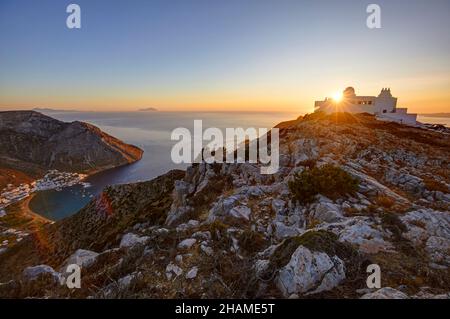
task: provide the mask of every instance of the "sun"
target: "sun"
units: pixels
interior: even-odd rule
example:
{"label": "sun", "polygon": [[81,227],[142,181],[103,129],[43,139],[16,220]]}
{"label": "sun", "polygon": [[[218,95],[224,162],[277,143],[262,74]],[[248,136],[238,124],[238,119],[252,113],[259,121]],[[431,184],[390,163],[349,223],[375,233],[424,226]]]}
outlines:
{"label": "sun", "polygon": [[333,95],[333,100],[337,101],[335,102],[339,102],[341,101],[343,97],[343,93],[341,92],[335,92]]}

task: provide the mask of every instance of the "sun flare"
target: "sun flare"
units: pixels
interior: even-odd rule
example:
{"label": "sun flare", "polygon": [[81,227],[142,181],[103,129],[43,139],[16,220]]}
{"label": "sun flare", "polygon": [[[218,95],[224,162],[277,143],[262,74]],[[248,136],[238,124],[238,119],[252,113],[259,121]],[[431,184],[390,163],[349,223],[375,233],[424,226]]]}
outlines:
{"label": "sun flare", "polygon": [[333,95],[333,100],[337,101],[335,102],[339,102],[341,101],[343,97],[343,93],[341,92],[335,92]]}

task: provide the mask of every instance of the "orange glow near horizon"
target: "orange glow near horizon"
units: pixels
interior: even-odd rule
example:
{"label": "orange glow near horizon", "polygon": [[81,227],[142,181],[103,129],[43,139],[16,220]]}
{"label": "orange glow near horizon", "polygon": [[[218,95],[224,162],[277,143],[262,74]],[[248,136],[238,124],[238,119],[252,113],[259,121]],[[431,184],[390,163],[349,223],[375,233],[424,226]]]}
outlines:
{"label": "orange glow near horizon", "polygon": [[[450,92],[444,81],[432,80],[423,83],[417,79],[411,80],[407,79],[397,80],[370,82],[363,86],[357,84],[364,81],[352,81],[344,79],[338,80],[328,80],[328,83],[311,83],[308,88],[299,84],[286,82],[282,87],[279,83],[276,87],[262,86],[253,86],[233,87],[228,90],[208,89],[200,90],[147,93],[139,89],[131,91],[125,88],[121,90],[104,89],[92,90],[82,90],[66,93],[46,94],[46,91],[38,90],[24,94],[15,90],[5,90],[0,87],[0,110],[30,109],[38,107],[68,110],[91,111],[136,111],[144,108],[153,107],[160,111],[211,111],[276,112],[294,112],[300,114],[310,113],[314,111],[314,101],[325,99],[327,87],[343,88],[350,85],[355,87],[357,95],[378,95],[382,87],[391,87],[392,93],[398,100],[398,107],[407,107],[411,113],[437,113],[450,112]],[[338,102],[343,93],[332,95]]]}

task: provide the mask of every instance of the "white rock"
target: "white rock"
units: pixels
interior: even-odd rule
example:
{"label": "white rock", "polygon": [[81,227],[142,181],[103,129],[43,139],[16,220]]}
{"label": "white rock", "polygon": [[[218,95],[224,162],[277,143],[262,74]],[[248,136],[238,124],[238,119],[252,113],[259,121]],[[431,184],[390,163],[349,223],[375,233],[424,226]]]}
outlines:
{"label": "white rock", "polygon": [[368,293],[362,296],[361,299],[408,299],[409,297],[405,294],[402,292],[390,287],[385,287],[371,293]]}
{"label": "white rock", "polygon": [[212,256],[214,252],[212,248],[208,246],[204,245],[200,245],[202,246],[200,247],[203,252],[208,256]]}
{"label": "white rock", "polygon": [[303,246],[299,246],[293,254],[288,264],[280,269],[276,282],[277,286],[286,298],[293,294],[313,294],[329,290],[337,286],[341,281],[345,279],[345,269],[343,261],[336,256],[331,257],[322,252],[313,252]]}
{"label": "white rock", "polygon": [[118,280],[117,282],[120,288],[123,289],[128,288],[133,281],[135,279],[143,275],[139,272],[134,272],[132,273],[127,275],[119,279]]}
{"label": "white rock", "polygon": [[331,223],[340,221],[344,218],[338,206],[331,202],[325,202],[327,201],[323,202],[319,202],[316,206],[315,209],[312,213],[311,216],[316,219],[322,222],[324,222]]}
{"label": "white rock", "polygon": [[60,282],[62,278],[61,274],[57,272],[51,267],[47,265],[40,265],[36,266],[30,267],[25,268],[25,269],[22,274],[24,279],[28,281],[34,281],[42,277],[42,276],[46,277],[50,277],[55,283],[59,283]]}
{"label": "white rock", "polygon": [[283,200],[279,199],[276,199],[272,200],[272,208],[274,212],[278,215],[283,215],[285,212],[286,202]]}
{"label": "white rock", "polygon": [[367,253],[376,253],[380,251],[392,251],[394,248],[392,244],[383,238],[389,234],[386,234],[380,229],[371,223],[367,217],[356,216],[358,217],[348,218],[342,222],[329,224],[319,227],[319,228],[331,231],[339,236],[339,241],[346,242],[357,245],[360,251]]}
{"label": "white rock", "polygon": [[178,244],[178,249],[188,249],[192,247],[196,242],[197,240],[193,238],[189,238],[182,241]]}
{"label": "white rock", "polygon": [[264,193],[260,186],[245,186],[241,188],[240,188],[238,192],[238,193],[247,197],[253,197],[260,198]]}
{"label": "white rock", "polygon": [[193,228],[197,227],[199,224],[200,223],[196,220],[191,220],[187,223],[184,223],[177,226],[176,229],[177,232],[185,231],[190,229]]}
{"label": "white rock", "polygon": [[[173,198],[173,202],[169,211],[166,219],[165,224],[170,225],[174,225],[182,217],[193,210],[191,207],[187,206],[187,198],[192,192],[192,187],[193,185],[183,180],[176,180],[174,185]],[[187,174],[194,169],[192,168],[188,168]]]}
{"label": "white rock", "polygon": [[126,233],[122,238],[120,243],[120,247],[130,247],[134,246],[138,244],[145,244],[145,242],[150,238],[146,236],[141,237],[132,233]]}
{"label": "white rock", "polygon": [[245,196],[241,195],[232,195],[218,200],[209,211],[208,222],[212,222],[217,218],[222,218],[231,217],[241,219],[241,218],[245,219],[249,219],[251,211],[248,207],[244,205],[246,200]]}
{"label": "white rock", "polygon": [[419,292],[411,297],[411,298],[416,299],[450,299],[450,293],[440,294],[436,295],[425,291],[421,291]]}
{"label": "white rock", "polygon": [[269,260],[262,259],[258,259],[255,263],[254,268],[255,268],[255,272],[258,277],[263,277],[266,272],[267,271],[270,264]]}
{"label": "white rock", "polygon": [[182,255],[178,255],[175,257],[175,261],[179,264],[181,264],[183,260],[183,256]]}
{"label": "white rock", "polygon": [[194,267],[190,269],[187,273],[185,277],[187,279],[194,279],[197,275],[198,271],[198,267],[196,266],[194,266]]}
{"label": "white rock", "polygon": [[187,224],[188,224],[189,227],[197,227],[199,225],[199,221],[195,220],[189,220]]}
{"label": "white rock", "polygon": [[79,249],[73,253],[65,262],[66,266],[72,264],[76,264],[81,267],[86,268],[92,265],[96,260],[99,254],[95,252],[87,250],[81,249]]}
{"label": "white rock", "polygon": [[209,240],[211,239],[211,235],[210,231],[199,231],[192,234],[192,237],[201,240]]}
{"label": "white rock", "polygon": [[183,270],[178,266],[172,263],[169,263],[166,268],[166,275],[169,280],[171,279],[173,274],[177,275],[175,276],[180,276],[183,272]]}
{"label": "white rock", "polygon": [[284,223],[280,222],[274,222],[273,225],[274,233],[275,237],[279,240],[281,240],[285,238],[292,237],[299,235],[303,232],[302,230],[294,226],[286,226]]}
{"label": "white rock", "polygon": [[246,206],[241,205],[231,209],[229,213],[229,215],[238,219],[242,219],[249,220],[251,214],[251,210],[250,208]]}
{"label": "white rock", "polygon": [[448,253],[450,249],[450,214],[447,212],[441,212],[430,209],[423,209],[415,211],[409,212],[400,218],[408,226],[408,231],[402,235],[417,245],[424,245],[430,257],[433,262],[447,266],[450,266],[450,257]]}

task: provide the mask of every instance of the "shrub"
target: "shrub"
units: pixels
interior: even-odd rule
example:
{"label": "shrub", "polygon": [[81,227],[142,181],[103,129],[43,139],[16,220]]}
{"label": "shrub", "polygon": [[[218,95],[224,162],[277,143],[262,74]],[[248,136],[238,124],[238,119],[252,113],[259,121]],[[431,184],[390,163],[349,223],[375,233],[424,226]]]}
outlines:
{"label": "shrub", "polygon": [[340,168],[330,164],[327,164],[321,167],[315,167],[311,169],[307,169],[296,175],[295,175],[293,180],[289,182],[289,188],[295,199],[302,203],[312,202],[317,194],[321,194],[330,198],[335,199],[343,196],[347,194],[351,194],[357,191],[359,183],[359,181]]}
{"label": "shrub", "polygon": [[255,231],[254,231],[247,229],[239,236],[239,242],[240,246],[246,253],[250,255],[255,253],[259,251],[265,247],[266,245],[266,240],[265,240],[263,235]]}
{"label": "shrub", "polygon": [[384,195],[379,195],[376,200],[377,204],[385,208],[391,208],[395,203],[394,199],[391,198],[391,197]]}

